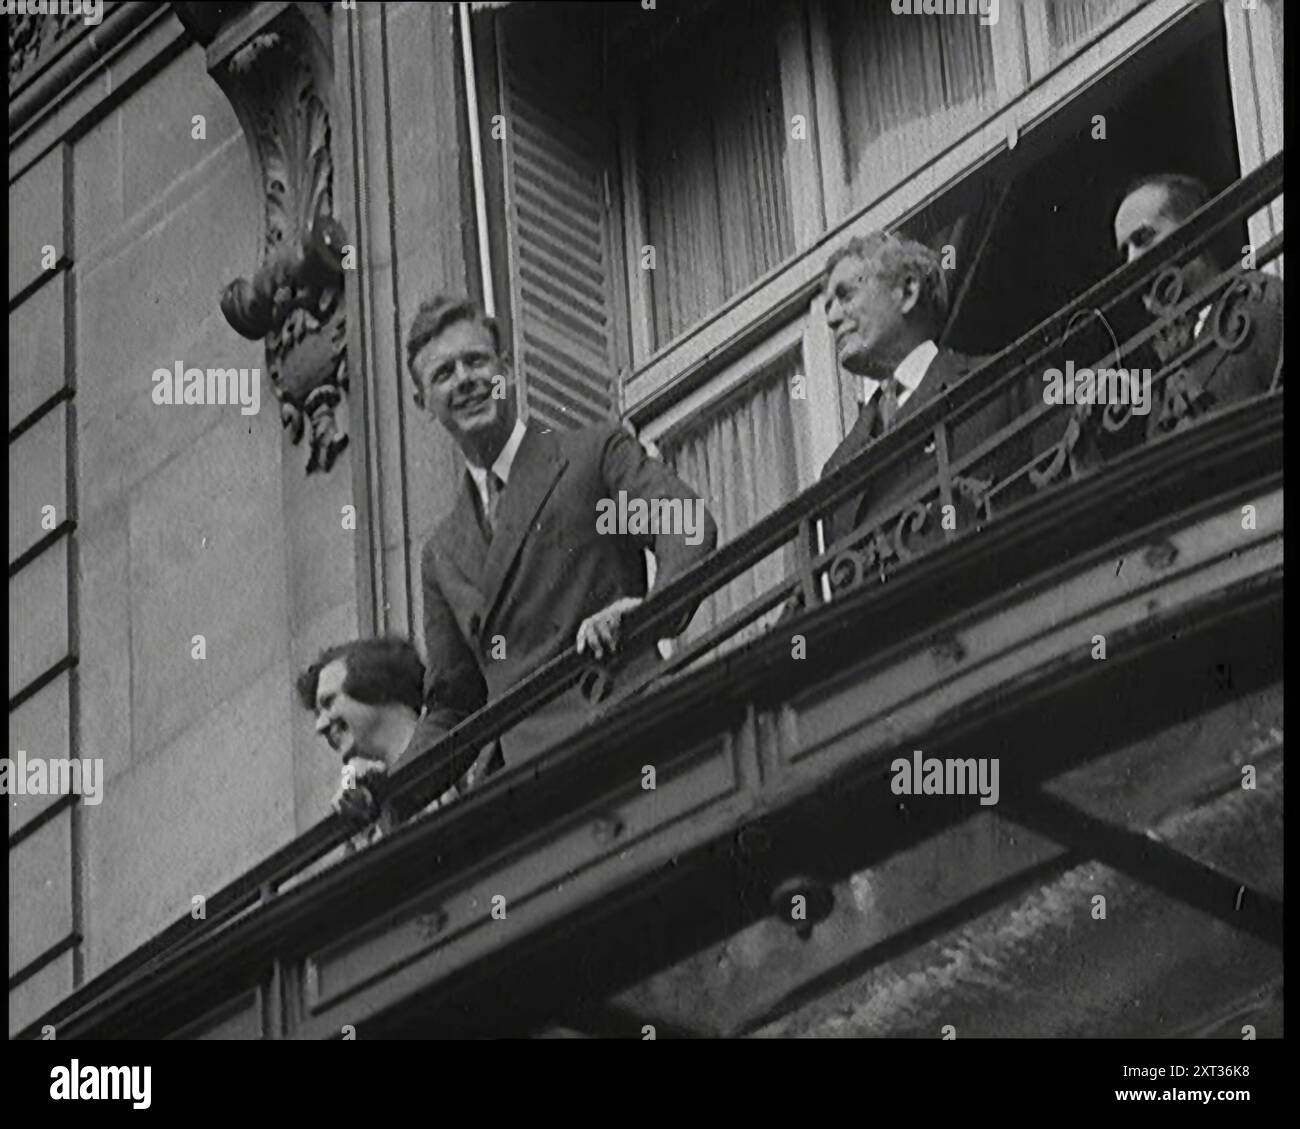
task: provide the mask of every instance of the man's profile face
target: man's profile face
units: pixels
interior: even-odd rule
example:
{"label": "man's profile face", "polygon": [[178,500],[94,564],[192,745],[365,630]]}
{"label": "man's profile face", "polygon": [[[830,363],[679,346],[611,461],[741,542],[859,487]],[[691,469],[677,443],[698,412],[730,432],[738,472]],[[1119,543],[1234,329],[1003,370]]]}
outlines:
{"label": "man's profile face", "polygon": [[383,707],[360,702],[348,695],[343,688],[347,675],[346,661],[339,657],[321,669],[317,682],[316,699],[316,730],[340,756],[345,766],[354,759],[386,761],[384,751],[375,747],[373,739],[380,727]]}
{"label": "man's profile face", "polygon": [[512,383],[507,367],[497,353],[489,330],[473,320],[457,320],[424,345],[413,362],[424,390],[426,407],[459,443],[465,437],[483,438],[498,433],[504,442],[515,422],[515,407]]}
{"label": "man's profile face", "polygon": [[[1114,236],[1117,249],[1126,264],[1139,258],[1160,243],[1180,227],[1183,221],[1176,216],[1170,206],[1168,189],[1162,185],[1145,185],[1137,189],[1123,200],[1116,214],[1114,225]],[[1207,277],[1210,269],[1203,257],[1198,257],[1183,267],[1185,282],[1189,288],[1196,289]],[[1150,297],[1143,300],[1149,312],[1155,313]]]}
{"label": "man's profile face", "polygon": [[850,254],[836,263],[826,283],[825,304],[827,322],[834,335],[839,360],[849,372],[862,373],[867,371],[873,358],[878,356],[883,345],[902,335],[905,325],[902,288],[888,286],[878,272],[878,264]]}

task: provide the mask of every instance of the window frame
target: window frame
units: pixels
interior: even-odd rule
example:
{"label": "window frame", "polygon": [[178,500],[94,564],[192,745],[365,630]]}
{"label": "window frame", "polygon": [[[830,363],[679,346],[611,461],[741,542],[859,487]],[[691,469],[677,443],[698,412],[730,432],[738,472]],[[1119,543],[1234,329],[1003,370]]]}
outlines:
{"label": "window frame", "polygon": [[[864,207],[871,208],[876,201],[870,201],[856,208],[852,206],[845,177],[838,74],[835,69],[831,33],[824,4],[817,0],[809,4],[809,43],[815,99],[818,110],[819,159],[823,170],[824,210],[831,228],[848,219]],[[1004,25],[1002,32],[990,36],[994,77],[994,104],[1001,110],[1028,86],[1029,62],[1024,45],[1024,26],[1031,18],[1025,10],[1043,7],[1047,0],[1024,0],[1023,4],[1007,4],[999,9],[999,23]],[[886,197],[899,182],[919,169],[904,172],[878,199]],[[919,168],[925,168],[933,161],[926,161]]]}
{"label": "window frame", "polygon": [[[824,262],[834,248],[877,229],[897,227],[1015,146],[1026,132],[1039,129],[1098,84],[1109,80],[1152,44],[1175,49],[1202,17],[1197,6],[1178,0],[1147,0],[1138,8],[1122,14],[1031,82],[1028,57],[1006,48],[995,53],[995,71],[1006,80],[999,84],[997,109],[932,160],[906,174],[879,197],[828,223],[827,229],[783,263],[736,294],[712,314],[643,360],[636,358],[619,397],[624,416],[640,430],[652,432],[658,419],[687,397],[699,411],[735,386],[718,382],[721,373],[802,310],[810,310],[809,325],[817,321],[816,304]],[[836,103],[829,101],[834,82],[825,30],[813,16],[804,24],[808,36],[785,38],[782,47],[783,76],[788,60],[792,77],[782,82],[783,96],[810,83],[816,106],[815,142],[823,215],[835,216],[824,186],[833,182],[834,152],[840,152]],[[1026,0],[1025,5],[1008,5],[1003,15],[1017,21],[1032,20],[1035,8],[1045,20],[1044,0]],[[635,177],[634,153],[624,153],[623,176],[625,199],[629,175]],[[809,366],[809,379],[825,385],[828,377]],[[634,144],[620,128],[624,146]]]}
{"label": "window frame", "polygon": [[[777,67],[786,137],[784,163],[795,255],[811,246],[825,229],[826,215],[813,79],[808,64],[806,5],[796,0],[782,0],[775,13]],[[715,316],[713,311],[661,346],[654,347],[652,303],[640,269],[641,248],[651,243],[641,181],[638,122],[635,99],[625,94],[617,111],[619,175],[625,254],[623,287],[628,299],[627,312],[631,345],[630,378]],[[794,113],[803,113],[808,134],[807,144],[792,145],[789,135]],[[789,256],[739,293],[743,293],[781,270],[793,257]]]}
{"label": "window frame", "polygon": [[[785,167],[797,250],[665,345],[653,350],[650,296],[640,279],[640,248],[648,241],[637,161],[636,111],[632,94],[626,93],[614,111],[614,143],[610,169],[612,273],[620,343],[625,350],[615,402],[621,418],[648,438],[669,432],[686,411],[704,411],[742,382],[746,360],[767,339],[801,318],[805,340],[804,366],[816,404],[812,447],[828,456],[853,421],[857,387],[839,368],[819,307],[820,282],[827,255],[855,236],[902,225],[1017,146],[1022,138],[1047,126],[1150,49],[1178,51],[1196,31],[1203,7],[1180,0],[1142,0],[1073,46],[1043,72],[1047,0],[1004,5],[999,19],[1009,33],[993,36],[998,107],[932,159],[905,173],[878,197],[837,216],[838,161],[842,161],[838,98],[824,6],[785,0],[776,15],[782,106],[787,132]],[[789,140],[788,131],[795,113],[806,114],[808,144]],[[1244,123],[1234,114],[1237,142],[1245,157]],[[833,398],[836,408],[825,410],[822,398]]]}
{"label": "window frame", "polygon": [[639,437],[661,448],[675,439],[693,423],[705,417],[727,398],[760,378],[787,357],[796,356],[798,373],[805,378],[809,412],[794,419],[795,428],[804,428],[806,458],[796,467],[801,489],[815,481],[824,459],[818,463],[816,438],[818,430],[814,407],[827,399],[824,385],[817,386],[809,362],[809,325],[814,319],[809,316],[799,316],[792,319],[758,343],[748,352],[723,368],[709,384],[702,386],[640,429]]}

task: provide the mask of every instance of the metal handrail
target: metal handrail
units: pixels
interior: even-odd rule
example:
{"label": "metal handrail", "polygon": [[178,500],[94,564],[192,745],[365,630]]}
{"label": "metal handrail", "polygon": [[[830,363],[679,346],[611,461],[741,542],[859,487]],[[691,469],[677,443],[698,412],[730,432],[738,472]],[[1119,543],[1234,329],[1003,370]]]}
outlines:
{"label": "metal handrail", "polygon": [[[1259,210],[1282,192],[1283,160],[1280,153],[1209,201],[1182,227],[1141,259],[1124,265],[926,404],[835,472],[805,490],[649,598],[625,622],[622,647],[627,652],[652,644],[706,597],[801,534],[820,515],[859,492],[864,481],[897,463],[942,422],[957,422],[1004,393],[1042,360],[1084,329],[1070,322],[1080,311],[1112,307],[1136,295],[1169,265],[1211,247],[1225,227]],[[465,745],[479,746],[507,731],[536,707],[567,691],[593,664],[570,650],[550,661],[498,699],[457,726],[418,762],[405,766],[393,779],[389,794],[398,795],[433,783],[437,768]]]}
{"label": "metal handrail", "polygon": [[[815,519],[861,491],[862,483],[895,464],[938,429],[961,421],[1000,395],[1085,328],[1073,323],[1081,311],[1110,309],[1136,295],[1170,265],[1209,248],[1225,228],[1255,213],[1282,193],[1283,156],[1281,152],[1213,198],[1184,225],[1142,258],[1119,268],[924,405],[836,471],[805,490],[650,597],[626,620],[621,651],[628,654],[653,643],[706,597],[792,541],[805,540]],[[119,994],[149,976],[155,968],[201,946],[262,903],[275,898],[280,886],[344,843],[355,828],[333,813],[208,898],[206,920],[182,918],[65,1000],[49,1014],[53,1017],[73,1016],[106,993]],[[431,787],[458,751],[477,750],[589,675],[609,678],[610,672],[568,648],[464,721],[414,761],[392,775],[386,795],[394,800]],[[801,561],[798,573],[773,586],[673,658],[662,671],[676,670],[707,655],[719,642],[796,591],[815,592],[814,576],[835,558],[835,545]],[[1205,299],[1201,294],[1187,296],[1171,314],[1175,317]],[[1156,330],[1152,325],[1130,339],[1125,346],[1142,345]],[[1261,262],[1282,252],[1280,235],[1264,249]],[[1237,272],[1225,272],[1209,290],[1218,289]],[[970,464],[979,451],[957,464]]]}

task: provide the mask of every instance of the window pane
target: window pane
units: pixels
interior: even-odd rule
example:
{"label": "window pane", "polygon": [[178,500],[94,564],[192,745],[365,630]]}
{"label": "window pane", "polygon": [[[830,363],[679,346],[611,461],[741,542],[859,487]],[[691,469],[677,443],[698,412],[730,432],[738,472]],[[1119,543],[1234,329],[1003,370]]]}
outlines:
{"label": "window pane", "polygon": [[[807,421],[793,410],[797,403],[802,413],[806,401],[791,398],[792,377],[800,371],[801,361],[797,350],[746,384],[743,390],[659,444],[665,461],[704,498],[719,527],[719,545],[729,542],[796,495],[801,486],[799,475]],[[789,545],[770,555],[704,602],[682,639],[695,639],[788,574],[794,550]],[[738,638],[744,640],[761,630],[762,624],[747,629]]]}
{"label": "window pane", "polygon": [[980,121],[995,104],[996,98],[990,31],[977,16],[894,15],[889,4],[862,4],[860,0],[828,0],[827,20],[832,44],[843,134],[845,187],[849,209],[866,204],[929,160]]}
{"label": "window pane", "polygon": [[1141,0],[1046,0],[1048,35],[1054,61],[1062,57],[1071,48],[1079,44],[1122,14],[1141,7]]}
{"label": "window pane", "polygon": [[771,15],[760,5],[750,5],[743,13],[729,6],[725,25],[714,21],[695,29],[656,59],[639,91],[640,164],[649,242],[656,249],[652,282],[655,347],[670,341],[793,252],[793,234],[785,166],[785,127]]}

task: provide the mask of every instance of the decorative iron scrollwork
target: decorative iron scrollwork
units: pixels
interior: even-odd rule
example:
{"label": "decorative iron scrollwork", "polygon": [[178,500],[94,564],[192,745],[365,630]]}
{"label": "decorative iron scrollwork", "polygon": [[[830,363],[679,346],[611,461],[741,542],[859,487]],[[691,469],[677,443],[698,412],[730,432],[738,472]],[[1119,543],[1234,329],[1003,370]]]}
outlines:
{"label": "decorative iron scrollwork", "polygon": [[1238,277],[1226,289],[1214,309],[1211,324],[1214,340],[1217,347],[1228,352],[1239,352],[1249,339],[1253,328],[1252,317],[1243,304],[1248,300],[1262,302],[1265,298],[1264,286],[1257,278]]}
{"label": "decorative iron scrollwork", "polygon": [[863,582],[865,575],[864,555],[851,549],[838,554],[832,561],[828,569],[830,581],[833,590],[840,591],[856,588]]}
{"label": "decorative iron scrollwork", "polygon": [[899,515],[895,526],[892,540],[895,556],[901,563],[914,558],[916,554],[907,543],[909,537],[920,532],[925,527],[930,508],[925,503],[917,502]]}
{"label": "decorative iron scrollwork", "polygon": [[873,571],[883,580],[886,562],[894,557],[894,549],[882,526],[872,530],[861,549],[864,575]]}
{"label": "decorative iron scrollwork", "polygon": [[1079,415],[1072,415],[1060,440],[1041,456],[1029,470],[1028,477],[1035,490],[1041,490],[1057,480],[1069,465],[1071,455],[1082,436],[1082,424]]}
{"label": "decorative iron scrollwork", "polygon": [[991,518],[989,503],[990,492],[993,485],[993,480],[980,478],[975,476],[958,474],[953,477],[952,485],[955,492],[954,497],[965,499],[972,505],[977,516],[987,521]]}
{"label": "decorative iron scrollwork", "polygon": [[851,590],[859,586],[871,575],[884,582],[891,566],[913,559],[918,554],[910,543],[911,538],[925,530],[930,514],[930,503],[919,501],[912,504],[890,519],[872,528],[864,534],[859,547],[846,549],[833,558],[828,567],[828,573],[833,591]]}
{"label": "decorative iron scrollwork", "polygon": [[1184,353],[1193,344],[1195,320],[1191,311],[1176,312],[1178,305],[1184,300],[1186,283],[1182,269],[1177,264],[1170,264],[1161,270],[1152,281],[1145,300],[1148,310],[1160,321],[1151,343],[1156,353],[1165,362]]}
{"label": "decorative iron scrollwork", "polygon": [[1101,415],[1101,426],[1103,430],[1112,433],[1120,433],[1127,428],[1134,417],[1133,404],[1129,402],[1107,402],[1103,407]]}
{"label": "decorative iron scrollwork", "polygon": [[1168,264],[1151,281],[1146,298],[1148,309],[1157,317],[1170,317],[1177,306],[1183,300],[1185,287],[1185,277],[1179,264]]}

